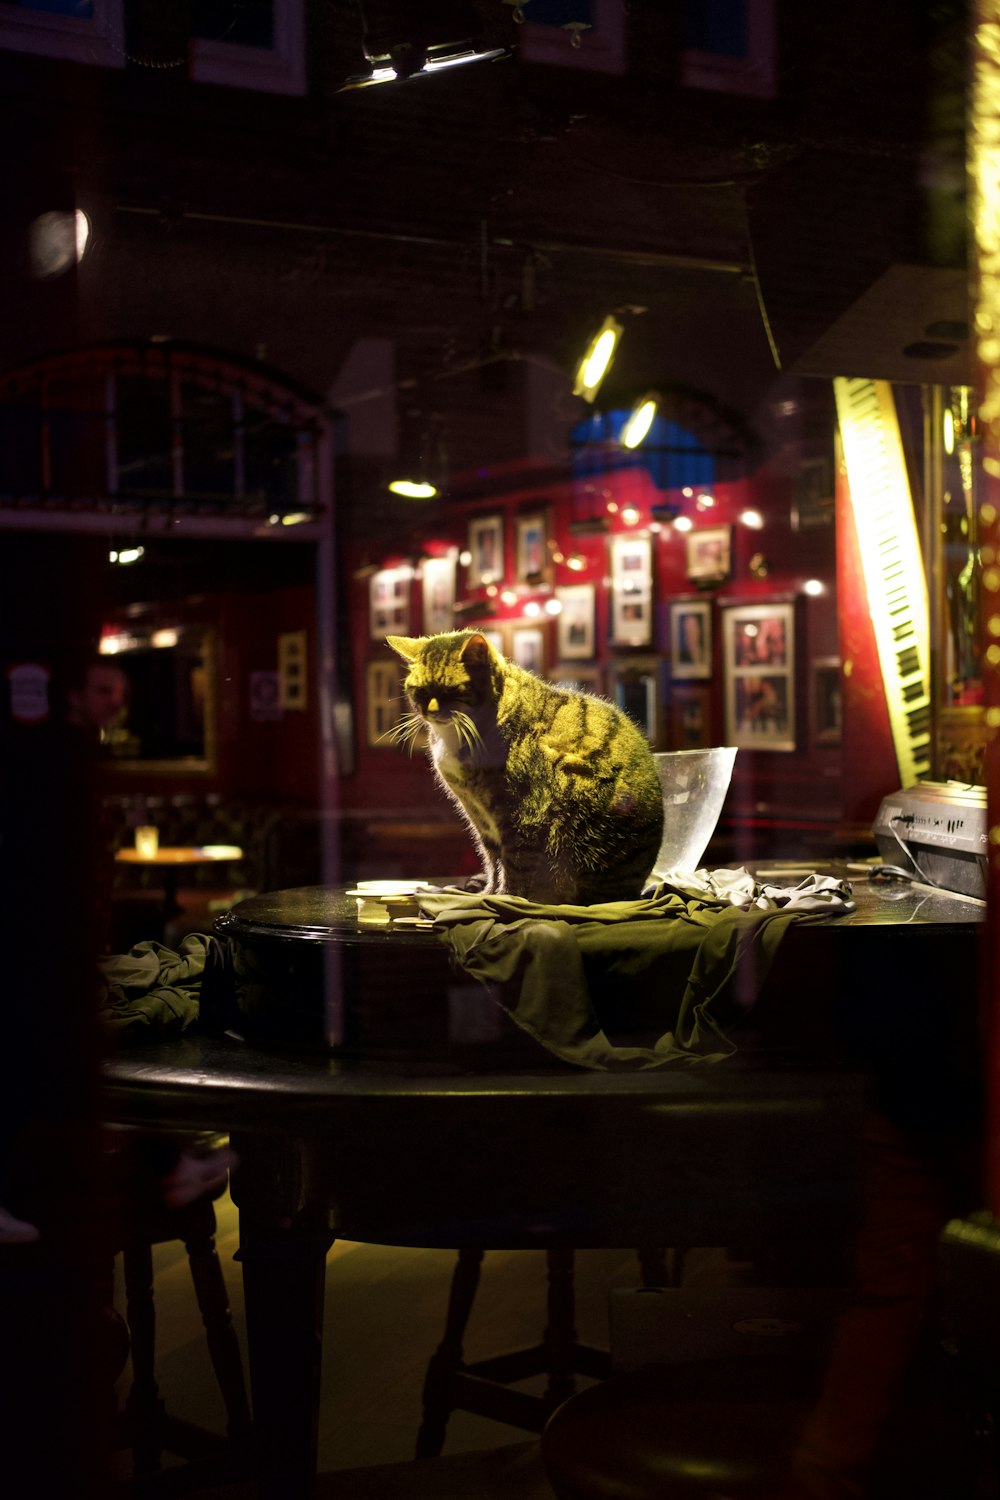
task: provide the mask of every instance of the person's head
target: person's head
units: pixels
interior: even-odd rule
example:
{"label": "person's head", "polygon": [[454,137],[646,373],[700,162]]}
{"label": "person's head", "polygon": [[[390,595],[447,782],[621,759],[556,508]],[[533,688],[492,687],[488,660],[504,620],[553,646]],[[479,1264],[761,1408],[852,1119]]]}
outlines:
{"label": "person's head", "polygon": [[68,717],[71,723],[90,729],[104,730],[112,723],[120,712],[126,700],[127,680],[123,671],[114,662],[101,658],[87,665],[79,682],[70,688],[67,693]]}

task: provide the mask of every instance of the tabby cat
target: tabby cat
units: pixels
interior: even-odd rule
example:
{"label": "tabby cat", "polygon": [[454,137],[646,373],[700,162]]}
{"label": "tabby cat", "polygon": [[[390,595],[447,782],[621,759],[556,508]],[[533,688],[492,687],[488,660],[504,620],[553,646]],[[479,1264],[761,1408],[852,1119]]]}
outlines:
{"label": "tabby cat", "polygon": [[589,904],[638,897],[655,863],[661,841],[663,810],[661,789],[650,747],[637,727],[613,704],[585,693],[558,689],[504,658],[481,633],[468,630],[421,638],[388,637],[388,643],[410,667],[404,685],[413,712],[402,719],[395,738],[412,744],[425,728],[429,756],[438,780],[463,813],[482,857],[485,893],[517,895],[542,903]]}

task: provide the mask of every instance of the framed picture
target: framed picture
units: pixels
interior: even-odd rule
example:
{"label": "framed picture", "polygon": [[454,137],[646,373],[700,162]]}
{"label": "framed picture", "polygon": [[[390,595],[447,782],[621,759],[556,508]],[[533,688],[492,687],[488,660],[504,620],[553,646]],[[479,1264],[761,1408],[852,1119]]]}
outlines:
{"label": "framed picture", "polygon": [[492,626],[484,629],[478,626],[470,626],[490,642],[498,652],[505,656],[509,655],[509,648],[507,642],[507,633],[503,626]]}
{"label": "framed picture", "polygon": [[422,569],[423,629],[426,634],[439,634],[454,629],[455,581],[455,554],[440,557],[427,558],[423,561]]}
{"label": "framed picture", "polygon": [[720,582],[728,577],[731,569],[731,528],[728,524],[709,528],[696,528],[686,534],[686,569],[688,580],[706,583]]}
{"label": "framed picture", "polygon": [[708,695],[710,689],[700,686],[681,686],[672,691],[669,709],[669,748],[673,750],[703,749],[711,747]]}
{"label": "framed picture", "polygon": [[811,711],[812,737],[815,744],[834,745],[840,743],[842,734],[842,705],[841,662],[837,656],[815,658],[811,664]]}
{"label": "framed picture", "polygon": [[610,542],[612,595],[611,610],[611,642],[616,645],[635,646],[649,645],[652,640],[652,545],[649,537],[622,534],[612,537]]}
{"label": "framed picture", "polygon": [[612,662],[609,671],[609,696],[638,726],[654,748],[661,748],[661,733],[660,726],[663,697],[661,679],[662,662],[659,657],[650,656]]}
{"label": "framed picture", "polygon": [[710,599],[672,601],[670,605],[670,651],[671,673],[674,679],[708,679],[712,674],[712,641],[711,637],[712,607]]}
{"label": "framed picture", "polygon": [[793,485],[790,519],[793,532],[834,524],[834,469],[833,454],[801,460]]}
{"label": "framed picture", "polygon": [[546,578],[548,571],[548,557],[546,545],[546,522],[544,514],[537,513],[516,518],[516,582],[538,584]]}
{"label": "framed picture", "polygon": [[391,749],[394,743],[390,736],[406,706],[402,687],[404,671],[401,661],[387,659],[368,662],[366,672],[366,717],[368,745]]}
{"label": "framed picture", "polygon": [[560,658],[575,660],[593,658],[595,651],[595,586],[589,583],[555,587],[555,597],[562,607],[557,617],[558,653]]}
{"label": "framed picture", "polygon": [[517,665],[538,675],[544,675],[545,667],[544,650],[545,640],[543,627],[531,625],[514,625],[511,634],[511,660]]}
{"label": "framed picture", "polygon": [[581,665],[572,661],[566,662],[560,661],[554,669],[551,678],[553,685],[565,691],[582,691],[594,696],[602,696],[602,673],[599,665]]}
{"label": "framed picture", "polygon": [[475,519],[470,522],[468,544],[471,560],[468,566],[467,581],[469,587],[475,588],[503,579],[505,569],[503,527],[503,518],[500,514]]}
{"label": "framed picture", "polygon": [[408,633],[410,629],[410,592],[411,570],[408,566],[380,570],[370,577],[370,639],[382,641],[388,633]]}
{"label": "framed picture", "polygon": [[794,616],[791,602],[726,607],[723,612],[724,677],[727,744],[764,750],[787,751],[795,750]]}

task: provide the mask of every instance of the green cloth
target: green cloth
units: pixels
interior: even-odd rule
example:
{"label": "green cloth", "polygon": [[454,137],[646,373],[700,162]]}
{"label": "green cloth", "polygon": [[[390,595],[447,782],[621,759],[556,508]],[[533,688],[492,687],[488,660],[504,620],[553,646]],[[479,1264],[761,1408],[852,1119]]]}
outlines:
{"label": "green cloth", "polygon": [[[522,898],[451,892],[420,894],[420,909],[435,921],[460,968],[488,986],[515,1024],[561,1059],[582,1067],[647,1069],[722,1061],[737,1050],[728,1032],[753,1004],[784,934],[793,922],[815,922],[851,909],[849,888],[829,882],[795,901],[789,892],[755,886],[748,910],[708,891],[698,894],[662,885],[642,899],[589,906],[544,906]],[[641,994],[650,1045],[615,1044],[604,1029],[616,1013],[625,1018]]]}
{"label": "green cloth", "polygon": [[126,954],[114,955],[98,961],[101,982],[98,1002],[100,1019],[112,1034],[136,1040],[145,1035],[159,1037],[183,1033],[198,1020],[201,981],[211,938],[195,933],[184,938],[176,952],[155,941],[141,941]]}

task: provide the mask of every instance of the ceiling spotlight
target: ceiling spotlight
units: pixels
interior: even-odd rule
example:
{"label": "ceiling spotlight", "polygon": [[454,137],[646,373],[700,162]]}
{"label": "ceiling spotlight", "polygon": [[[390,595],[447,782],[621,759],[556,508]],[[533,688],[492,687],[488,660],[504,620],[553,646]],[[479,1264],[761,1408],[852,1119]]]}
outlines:
{"label": "ceiling spotlight", "polygon": [[609,315],[591,340],[578,367],[572,393],[592,403],[609,368],[618,342],[624,328],[614,317]]}
{"label": "ceiling spotlight", "polygon": [[410,0],[380,5],[383,14],[374,28],[368,26],[363,3],[358,0],[363,32],[363,48],[367,71],[346,80],[345,89],[363,88],[375,84],[405,80],[478,61],[494,60],[506,55],[508,48],[484,48],[480,36],[481,22],[474,6],[463,0],[424,0],[417,7]]}
{"label": "ceiling spotlight", "polygon": [[690,517],[684,515],[680,515],[675,518],[674,524],[677,530],[684,532],[692,531],[693,523]]}
{"label": "ceiling spotlight", "polygon": [[758,530],[763,528],[764,524],[764,520],[762,514],[755,509],[748,508],[742,511],[739,515],[739,520],[742,524],[750,529]]}
{"label": "ceiling spotlight", "polygon": [[623,426],[619,440],[621,445],[630,450],[636,448],[648,434],[657,411],[657,398],[651,395],[647,395],[635,405]]}
{"label": "ceiling spotlight", "polygon": [[438,494],[438,489],[433,483],[424,480],[404,479],[391,480],[387,487],[392,492],[405,498],[420,499],[427,499],[432,498]]}

